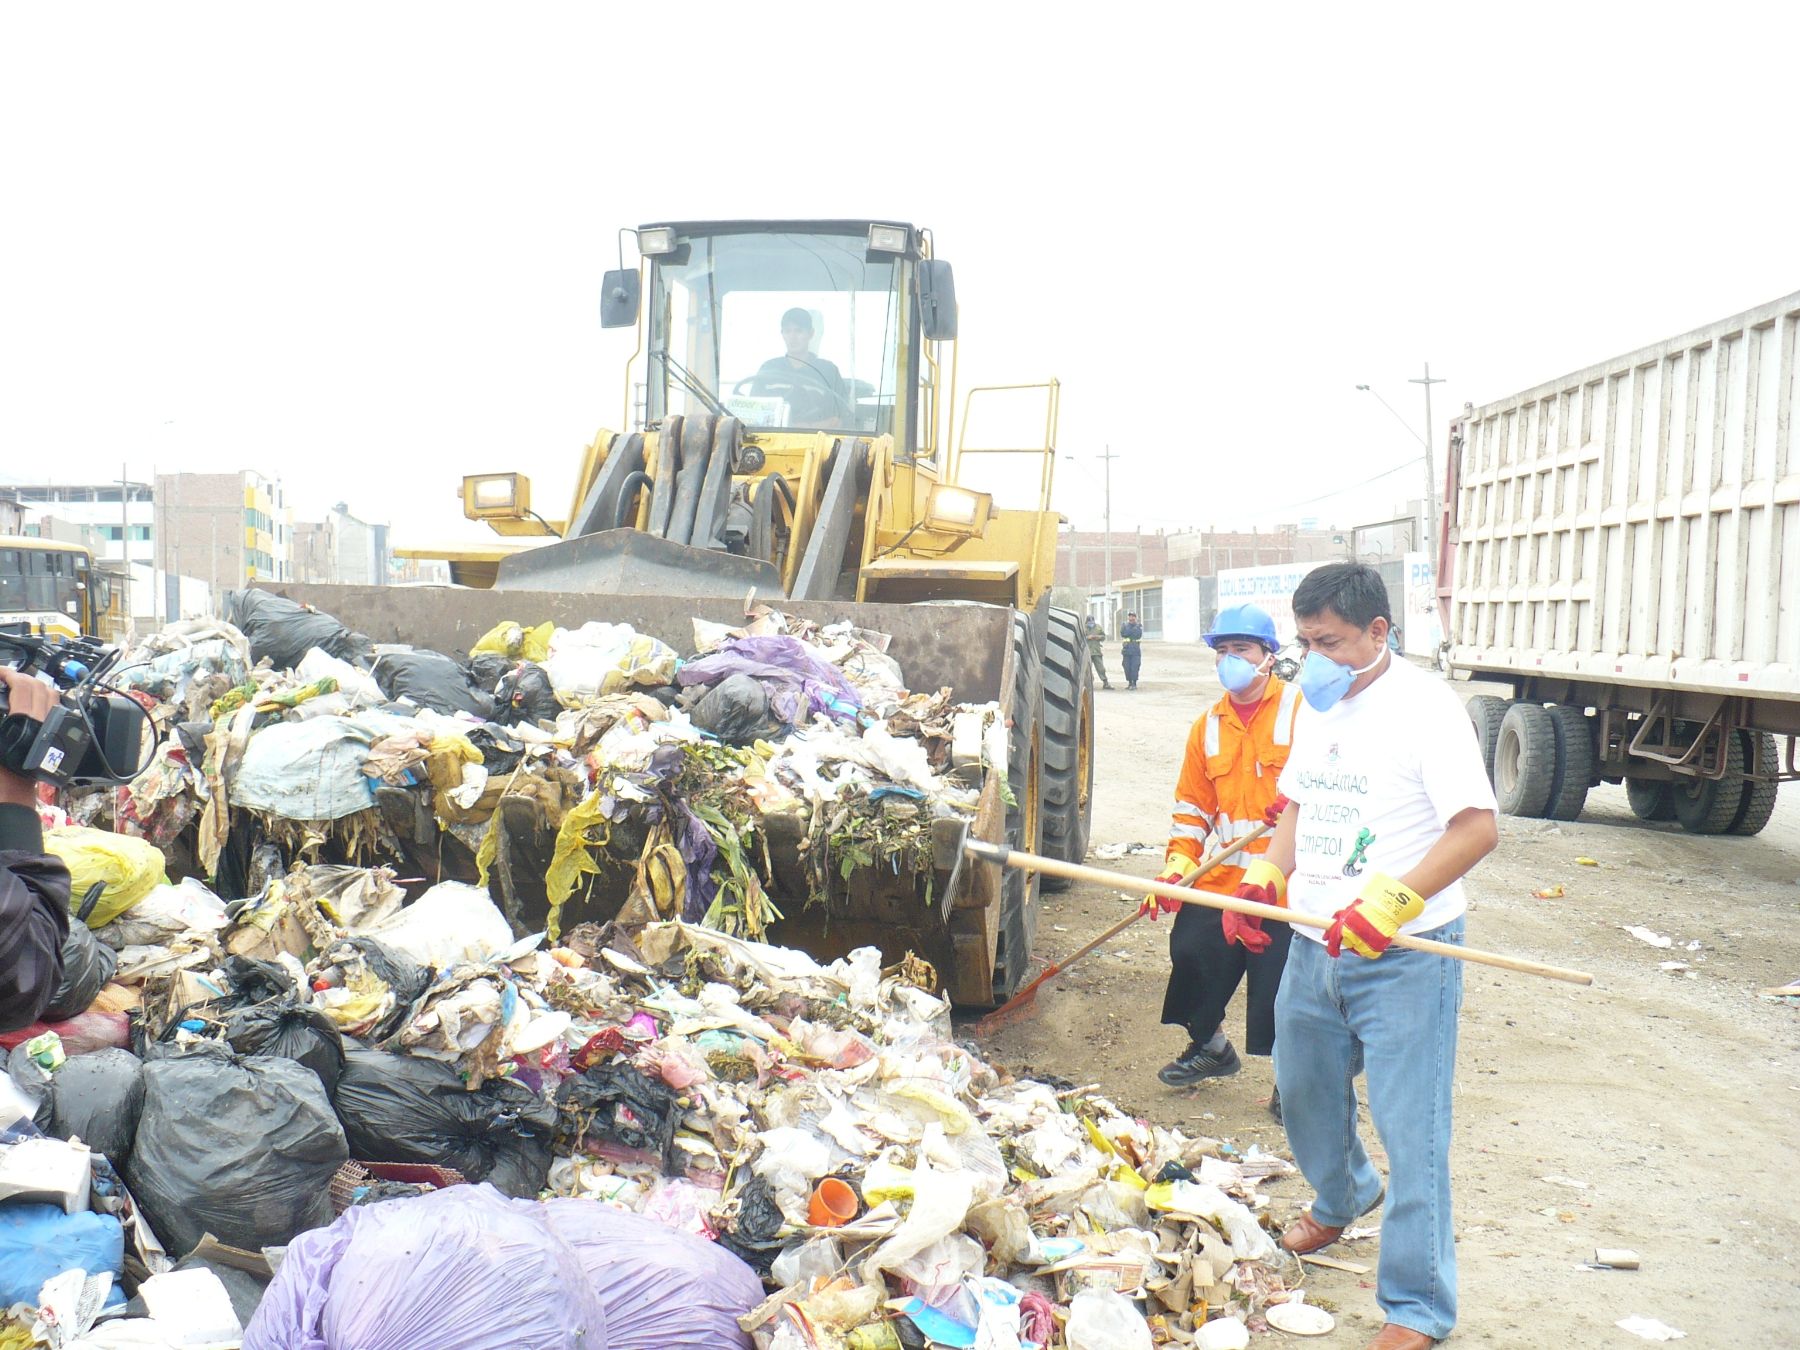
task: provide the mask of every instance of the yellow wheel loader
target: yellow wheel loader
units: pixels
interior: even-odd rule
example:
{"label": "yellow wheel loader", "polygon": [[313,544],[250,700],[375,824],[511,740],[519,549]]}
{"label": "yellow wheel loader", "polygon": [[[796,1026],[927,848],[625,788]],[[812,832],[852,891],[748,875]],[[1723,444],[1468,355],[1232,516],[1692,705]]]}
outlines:
{"label": "yellow wheel loader", "polygon": [[[457,588],[268,587],[326,610],[373,638],[462,652],[497,621],[624,622],[687,652],[694,618],[738,622],[751,595],[799,616],[887,632],[910,689],[952,688],[959,702],[999,701],[1010,731],[1005,778],[990,772],[971,831],[977,837],[1080,862],[1087,845],[1093,765],[1092,677],[1078,615],[1049,606],[1058,518],[1050,508],[1058,403],[1057,382],[969,390],[954,437],[957,306],[950,264],[934,256],[930,231],[887,220],[671,222],[635,230],[639,266],[608,272],[603,283],[602,326],[637,328],[620,430],[602,430],[584,452],[568,511],[558,520],[537,514],[523,474],[482,474],[463,480],[463,510],[500,536],[488,547],[400,552],[449,561]],[[872,942],[892,961],[911,949],[935,964],[958,1003],[984,1005],[1007,997],[1027,972],[1037,913],[1037,879],[974,862],[949,875],[895,875],[880,866],[853,870],[842,907],[806,907],[796,840],[770,839],[771,893],[785,914],[771,938],[828,957]],[[493,889],[521,929],[540,918],[550,835],[534,802],[506,801]],[[974,486],[969,467],[1002,454],[1036,469],[1037,500],[1019,509]],[[1015,416],[1028,403],[1032,445],[969,443],[970,410]],[[588,895],[563,918],[610,917],[624,895],[624,876]]]}

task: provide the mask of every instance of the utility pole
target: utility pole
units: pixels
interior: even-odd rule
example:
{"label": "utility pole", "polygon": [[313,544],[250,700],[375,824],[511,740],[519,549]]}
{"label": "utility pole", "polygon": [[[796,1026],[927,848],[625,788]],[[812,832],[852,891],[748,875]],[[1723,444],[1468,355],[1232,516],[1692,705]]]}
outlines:
{"label": "utility pole", "polygon": [[1110,446],[1106,445],[1101,456],[1105,466],[1104,473],[1105,587],[1108,628],[1112,627],[1114,620],[1113,579],[1113,560],[1110,503],[1110,465],[1112,460],[1119,457],[1110,452]]}
{"label": "utility pole", "polygon": [[1436,532],[1438,527],[1438,515],[1432,443],[1431,385],[1446,381],[1430,376],[1429,362],[1424,362],[1424,377],[1408,380],[1424,386],[1425,408],[1425,434],[1424,438],[1426,485],[1426,505],[1427,515],[1425,539],[1429,567],[1434,578],[1437,564]]}

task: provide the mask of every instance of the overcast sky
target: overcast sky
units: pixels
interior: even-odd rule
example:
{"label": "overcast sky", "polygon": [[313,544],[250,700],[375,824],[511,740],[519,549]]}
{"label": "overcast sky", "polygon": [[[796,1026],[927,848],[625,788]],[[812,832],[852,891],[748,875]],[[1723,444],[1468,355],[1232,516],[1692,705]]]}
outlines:
{"label": "overcast sky", "polygon": [[1058,506],[1082,527],[1100,527],[1100,449],[1114,449],[1113,528],[1368,521],[1421,490],[1420,465],[1341,491],[1418,455],[1416,439],[1355,384],[1369,383],[1422,431],[1421,363],[1431,361],[1438,462],[1450,413],[1800,289],[1795,7],[1733,3],[1287,6],[716,4],[672,5],[7,6],[0,14],[0,476],[41,480],[251,467],[283,479],[302,518],[341,500],[411,544],[466,536],[455,494],[461,473],[522,468],[544,514],[563,515],[578,452],[598,427],[619,425],[627,339],[599,330],[596,301],[619,226],[670,218],[881,216],[927,224],[958,275],[964,384],[1058,377],[1064,385]]}

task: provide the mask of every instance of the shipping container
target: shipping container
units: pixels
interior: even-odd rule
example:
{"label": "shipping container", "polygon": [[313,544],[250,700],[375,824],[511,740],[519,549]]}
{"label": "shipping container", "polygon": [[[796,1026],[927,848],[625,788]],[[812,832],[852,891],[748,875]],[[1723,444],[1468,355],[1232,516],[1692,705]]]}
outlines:
{"label": "shipping container", "polygon": [[1506,811],[1571,820],[1596,781],[1626,782],[1636,812],[1702,833],[1755,833],[1770,817],[1778,783],[1797,777],[1794,736],[1800,733],[1800,392],[1796,375],[1800,293],[1466,412],[1452,423],[1438,569],[1447,668],[1459,675],[1511,685],[1512,699],[1478,695],[1469,706]]}

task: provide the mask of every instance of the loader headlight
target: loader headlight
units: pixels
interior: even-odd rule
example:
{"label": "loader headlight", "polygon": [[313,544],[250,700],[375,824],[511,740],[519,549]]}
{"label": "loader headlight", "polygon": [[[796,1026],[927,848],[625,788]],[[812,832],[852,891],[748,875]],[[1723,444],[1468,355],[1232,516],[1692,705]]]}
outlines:
{"label": "loader headlight", "polygon": [[530,488],[528,478],[521,473],[465,476],[463,480],[463,499],[465,516],[471,519],[524,517],[530,512]]}
{"label": "loader headlight", "polygon": [[868,250],[873,253],[904,254],[909,250],[909,231],[907,227],[899,225],[872,224],[869,229]]}
{"label": "loader headlight", "polygon": [[926,502],[923,523],[927,529],[973,537],[983,532],[992,513],[992,495],[946,484],[939,484],[930,490]]}
{"label": "loader headlight", "polygon": [[673,227],[657,227],[640,230],[636,233],[640,255],[647,256],[661,256],[674,252],[676,247],[676,235]]}

